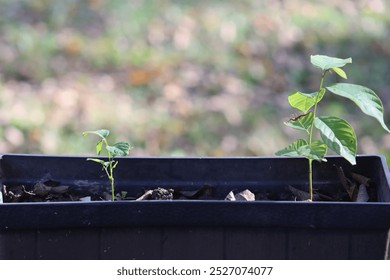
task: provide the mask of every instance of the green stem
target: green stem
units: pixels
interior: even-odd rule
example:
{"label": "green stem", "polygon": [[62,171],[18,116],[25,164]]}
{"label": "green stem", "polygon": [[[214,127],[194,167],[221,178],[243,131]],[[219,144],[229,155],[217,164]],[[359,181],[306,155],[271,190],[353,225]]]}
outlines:
{"label": "green stem", "polygon": [[[309,135],[309,139],[308,143],[310,147],[312,144],[312,140],[314,124],[314,120],[316,116],[318,102],[319,102],[320,93],[323,88],[324,76],[325,78],[326,71],[323,71],[321,77],[320,85],[319,88],[318,93],[316,97],[315,103],[313,111],[313,121],[310,127]],[[312,166],[313,160],[311,159],[309,159],[309,193],[310,197],[309,200],[312,201],[313,199],[313,178],[312,180],[313,175]]]}
{"label": "green stem", "polygon": [[112,201],[114,201],[115,197],[115,185],[113,173],[112,162],[110,162],[110,172],[111,176],[110,174],[111,187]]}
{"label": "green stem", "polygon": [[[321,78],[320,85],[317,96],[316,97],[315,103],[313,111],[313,119],[315,119],[316,116],[318,101],[319,96],[320,98],[320,94],[319,94],[322,89],[323,85],[324,79],[326,73],[325,70],[322,74]],[[309,138],[309,145],[311,145],[312,141],[312,137],[314,125],[314,120],[313,122],[310,127]]]}
{"label": "green stem", "polygon": [[313,190],[312,173],[313,173],[312,170],[312,164],[313,160],[311,159],[309,159],[309,196],[310,194],[309,200],[312,201],[313,201]]}
{"label": "green stem", "polygon": [[109,166],[109,179],[111,183],[111,191],[112,201],[114,201],[115,197],[115,185],[113,171],[113,165],[114,161],[112,160],[110,152],[108,152]]}
{"label": "green stem", "polygon": [[[109,150],[107,150],[108,156],[109,166],[109,170],[106,169],[106,172],[110,181],[111,185],[111,193],[112,201],[116,200],[115,199],[115,185],[113,171],[114,169],[113,164],[114,162],[112,158],[111,154]],[[104,138],[103,137],[103,139],[104,142],[107,148],[108,144],[108,143],[106,139]]]}

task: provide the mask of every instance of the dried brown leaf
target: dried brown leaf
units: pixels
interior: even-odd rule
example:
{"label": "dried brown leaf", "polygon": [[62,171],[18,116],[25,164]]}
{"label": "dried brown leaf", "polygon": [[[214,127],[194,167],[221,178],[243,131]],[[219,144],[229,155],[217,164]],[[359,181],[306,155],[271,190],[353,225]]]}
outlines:
{"label": "dried brown leaf", "polygon": [[[306,201],[310,199],[310,194],[308,192],[304,191],[301,190],[296,188],[289,185],[288,188],[296,198],[299,201]],[[319,198],[320,198],[318,194],[313,194],[313,200],[319,200]]]}
{"label": "dried brown leaf", "polygon": [[348,195],[352,201],[356,201],[358,190],[356,183],[352,181],[346,177],[344,171],[341,166],[336,168],[342,185],[348,194]]}
{"label": "dried brown leaf", "polygon": [[243,191],[242,191],[234,196],[235,198],[235,200],[240,201],[253,201],[255,200],[255,196],[252,192],[247,189]]}
{"label": "dried brown leaf", "polygon": [[353,178],[358,184],[362,184],[368,187],[370,186],[371,180],[371,179],[367,177],[357,173],[351,173],[352,180]]}
{"label": "dried brown leaf", "polygon": [[231,201],[235,201],[236,199],[234,194],[231,190],[225,198],[225,200]]}
{"label": "dried brown leaf", "polygon": [[357,195],[356,202],[365,202],[369,201],[369,197],[366,186],[363,184],[362,183],[359,187],[358,193]]}

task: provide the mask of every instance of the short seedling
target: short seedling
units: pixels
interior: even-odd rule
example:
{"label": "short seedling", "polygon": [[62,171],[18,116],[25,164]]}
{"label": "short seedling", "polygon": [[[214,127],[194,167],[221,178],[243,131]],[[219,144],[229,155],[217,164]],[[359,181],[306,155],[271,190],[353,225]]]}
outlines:
{"label": "short seedling", "polygon": [[119,142],[113,145],[109,145],[107,138],[110,134],[109,130],[101,129],[102,130],[90,131],[86,131],[82,133],[84,137],[85,135],[93,134],[99,136],[100,138],[96,145],[96,152],[98,156],[100,155],[104,146],[107,153],[107,160],[103,160],[98,158],[88,158],[87,160],[93,161],[101,164],[109,179],[111,184],[111,192],[112,200],[116,199],[115,198],[115,185],[114,170],[119,162],[115,160],[115,156],[124,156],[128,155],[130,148],[129,143],[123,142]]}
{"label": "short seedling", "polygon": [[[390,132],[384,121],[384,112],[383,105],[379,97],[370,89],[359,85],[344,83],[337,83],[324,88],[324,81],[326,74],[334,72],[344,79],[347,79],[347,74],[340,68],[353,61],[351,58],[343,59],[319,55],[312,55],[310,63],[321,70],[321,77],[318,91],[311,93],[305,93],[298,91],[292,92],[288,97],[288,101],[291,106],[299,110],[301,114],[285,122],[286,125],[295,129],[302,130],[307,133],[307,140],[301,139],[296,140],[285,148],[276,152],[276,155],[293,156],[302,156],[308,159],[309,167],[309,189],[310,201],[312,201],[313,195],[313,176],[312,166],[313,160],[322,161],[326,161],[327,148],[331,149],[354,165],[356,164],[357,141],[354,130],[348,122],[340,118],[333,116],[323,116],[317,117],[317,105],[323,98],[327,91],[336,95],[349,99],[355,103],[365,114],[375,118],[387,132]],[[313,140],[313,132],[314,126],[319,130],[322,140]]]}

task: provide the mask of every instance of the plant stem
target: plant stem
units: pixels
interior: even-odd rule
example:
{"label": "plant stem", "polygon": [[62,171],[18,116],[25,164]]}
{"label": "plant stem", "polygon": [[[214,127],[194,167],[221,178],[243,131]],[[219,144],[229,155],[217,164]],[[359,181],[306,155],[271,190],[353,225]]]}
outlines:
{"label": "plant stem", "polygon": [[[323,88],[324,76],[325,78],[326,71],[323,71],[321,77],[320,85],[319,88],[318,93],[316,97],[315,103],[313,111],[313,121],[310,127],[309,135],[309,139],[308,143],[310,147],[312,144],[312,138],[313,134],[314,122],[316,116],[318,101],[319,103],[320,93]],[[313,161],[312,159],[308,159],[309,163],[309,193],[310,197],[309,200],[312,201],[313,199],[313,172],[312,167]]]}
{"label": "plant stem", "polygon": [[313,160],[311,159],[309,159],[309,196],[310,194],[309,200],[312,201],[313,201],[313,189],[312,174],[313,174],[312,169],[312,164]]}
{"label": "plant stem", "polygon": [[[316,115],[317,108],[318,102],[318,100],[320,96],[320,91],[322,90],[324,79],[326,73],[325,70],[322,74],[321,78],[320,85],[317,96],[316,97],[315,103],[313,111],[313,119],[315,119]],[[311,145],[312,141],[313,130],[314,126],[314,120],[313,123],[311,125],[309,135],[309,145]]]}
{"label": "plant stem", "polygon": [[109,172],[108,176],[111,183],[111,193],[112,201],[114,201],[115,197],[115,185],[113,173],[113,163],[114,161],[112,160],[110,152],[108,151],[109,168]]}
{"label": "plant stem", "polygon": [[111,191],[112,201],[114,201],[115,197],[115,185],[113,173],[112,162],[111,160],[110,165],[110,175],[111,187]]}
{"label": "plant stem", "polygon": [[[108,155],[109,169],[108,171],[106,166],[105,169],[105,170],[107,174],[111,184],[111,193],[112,201],[116,200],[115,199],[115,185],[113,172],[114,170],[113,164],[114,162],[112,158],[111,154],[109,150],[107,150]],[[107,148],[108,144],[108,143],[106,139],[104,138],[103,140]]]}
{"label": "plant stem", "polygon": [[104,169],[109,180],[110,180],[111,186],[111,193],[112,199],[114,202],[115,196],[115,186],[113,172],[114,167],[113,166],[113,162],[114,162],[109,156],[109,167],[105,166],[103,166]]}

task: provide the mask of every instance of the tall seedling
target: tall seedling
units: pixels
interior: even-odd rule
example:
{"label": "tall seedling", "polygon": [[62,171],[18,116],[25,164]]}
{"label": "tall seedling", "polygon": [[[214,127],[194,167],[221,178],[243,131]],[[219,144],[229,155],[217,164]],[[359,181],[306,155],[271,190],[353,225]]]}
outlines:
{"label": "tall seedling", "polygon": [[[351,58],[343,59],[321,55],[312,55],[310,63],[321,70],[321,76],[318,91],[311,93],[304,93],[299,91],[295,91],[288,95],[288,103],[294,108],[300,111],[300,115],[285,122],[287,126],[306,132],[307,139],[298,139],[283,149],[276,152],[276,155],[293,156],[302,156],[308,159],[309,167],[309,188],[310,202],[313,197],[313,176],[312,166],[313,160],[320,161],[326,161],[327,148],[331,149],[354,165],[356,164],[357,141],[354,130],[350,124],[345,120],[335,116],[317,116],[318,104],[324,97],[327,92],[349,99],[355,103],[365,114],[375,118],[387,132],[390,132],[384,121],[384,112],[383,105],[379,97],[370,89],[359,85],[346,83],[338,83],[324,87],[324,81],[327,74],[334,72],[342,78],[347,80],[347,75],[341,68],[352,62]],[[319,129],[321,140],[313,140],[313,128]]]}
{"label": "tall seedling", "polygon": [[87,160],[93,161],[101,164],[103,169],[107,175],[110,181],[111,185],[111,192],[112,200],[116,199],[115,198],[115,185],[114,170],[119,162],[115,160],[115,157],[120,156],[124,156],[128,155],[130,148],[129,143],[123,142],[119,142],[113,145],[109,145],[107,138],[110,134],[109,130],[105,129],[93,131],[86,131],[82,133],[84,137],[85,136],[91,134],[96,135],[100,138],[96,145],[96,154],[99,156],[101,153],[104,146],[107,153],[107,160],[103,160],[98,158],[88,158]]}

